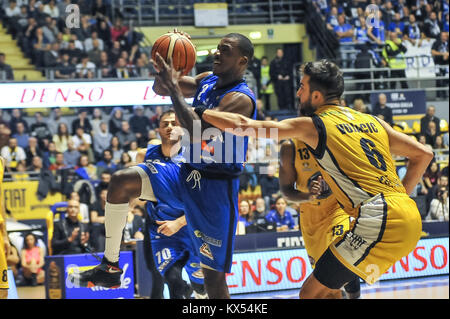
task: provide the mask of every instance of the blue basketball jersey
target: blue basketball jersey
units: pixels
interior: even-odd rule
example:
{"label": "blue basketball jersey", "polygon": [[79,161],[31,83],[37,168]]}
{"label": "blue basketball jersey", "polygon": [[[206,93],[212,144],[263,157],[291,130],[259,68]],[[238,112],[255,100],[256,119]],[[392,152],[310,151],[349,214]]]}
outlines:
{"label": "blue basketball jersey", "polygon": [[[187,160],[192,167],[201,171],[236,176],[240,174],[243,170],[243,164],[246,160],[248,137],[240,137],[228,133],[222,132],[222,134],[212,138],[204,140],[200,147],[191,145],[190,152],[185,154]],[[256,119],[256,100],[253,93],[246,83],[244,79],[227,87],[221,88],[216,87],[218,77],[212,74],[207,76],[200,82],[196,93],[193,100],[192,107],[203,106],[212,109],[217,107],[225,95],[231,92],[240,92],[249,96],[252,101],[254,108],[252,118]],[[202,149],[201,155],[199,159],[198,154],[194,150]]]}
{"label": "blue basketball jersey", "polygon": [[157,203],[150,202],[146,205],[149,216],[154,220],[173,220],[184,215],[184,208],[179,189],[179,176],[180,166],[184,159],[181,153],[172,158],[164,156],[161,149],[161,145],[150,145],[147,150],[145,157],[144,162],[138,165],[140,167],[144,169],[149,177]]}

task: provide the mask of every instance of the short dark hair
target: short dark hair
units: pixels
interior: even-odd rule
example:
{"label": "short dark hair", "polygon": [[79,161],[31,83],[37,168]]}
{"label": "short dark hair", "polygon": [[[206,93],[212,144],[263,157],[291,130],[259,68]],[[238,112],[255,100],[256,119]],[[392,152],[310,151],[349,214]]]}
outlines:
{"label": "short dark hair", "polygon": [[310,91],[320,91],[324,96],[326,100],[333,98],[338,98],[340,99],[344,91],[344,82],[343,73],[335,63],[326,59],[323,59],[318,61],[305,63],[302,67],[302,73],[310,77],[309,83]]}
{"label": "short dark hair", "polygon": [[165,111],[161,114],[160,119],[160,120],[167,115],[171,114],[175,114],[175,111],[173,109],[169,109]]}
{"label": "short dark hair", "polygon": [[223,38],[234,38],[238,39],[238,47],[243,56],[247,57],[249,61],[253,58],[254,52],[254,48],[252,42],[245,36],[239,33],[229,33]]}

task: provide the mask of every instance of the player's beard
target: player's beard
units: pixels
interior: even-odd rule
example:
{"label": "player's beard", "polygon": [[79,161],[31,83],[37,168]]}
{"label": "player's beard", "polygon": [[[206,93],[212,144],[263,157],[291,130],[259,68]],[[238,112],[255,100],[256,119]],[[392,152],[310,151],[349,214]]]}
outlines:
{"label": "player's beard", "polygon": [[300,115],[305,116],[310,116],[314,114],[315,110],[313,106],[312,105],[312,100],[311,95],[310,95],[307,101],[303,102],[299,101],[300,107]]}

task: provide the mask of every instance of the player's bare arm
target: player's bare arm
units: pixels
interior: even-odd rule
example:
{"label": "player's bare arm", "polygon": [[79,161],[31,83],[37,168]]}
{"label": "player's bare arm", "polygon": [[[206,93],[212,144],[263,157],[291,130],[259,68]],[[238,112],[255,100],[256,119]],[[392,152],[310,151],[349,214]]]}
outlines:
{"label": "player's bare arm", "polygon": [[314,181],[312,184],[314,183],[311,188],[312,193],[305,193],[300,191],[295,188],[295,184],[297,179],[297,172],[295,168],[295,146],[290,140],[286,140],[281,144],[280,153],[279,176],[280,187],[281,191],[286,198],[291,201],[299,202],[303,202],[311,200],[315,198],[319,194],[315,192],[320,192],[320,183]]}
{"label": "player's bare arm", "polygon": [[205,121],[222,130],[227,130],[236,135],[243,136],[262,137],[266,138],[271,137],[270,129],[276,129],[278,134],[277,139],[282,140],[292,138],[297,138],[304,142],[314,149],[317,147],[319,138],[317,131],[310,117],[303,117],[287,119],[279,122],[273,121],[263,121],[253,120],[241,114],[237,114],[228,112],[219,112],[215,110],[206,110],[203,114],[202,119]]}
{"label": "player's bare arm", "polygon": [[402,182],[408,194],[412,192],[421,179],[426,169],[434,156],[432,151],[407,135],[400,132],[396,131],[384,121],[379,119],[380,122],[387,132],[389,137],[390,149],[391,153],[399,156],[403,156],[409,158],[409,164],[405,175]]}

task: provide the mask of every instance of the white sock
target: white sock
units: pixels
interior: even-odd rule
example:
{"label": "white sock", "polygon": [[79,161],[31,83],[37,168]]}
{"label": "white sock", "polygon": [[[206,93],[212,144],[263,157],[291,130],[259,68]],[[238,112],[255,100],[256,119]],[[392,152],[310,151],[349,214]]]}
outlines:
{"label": "white sock", "polygon": [[119,256],[121,243],[123,230],[126,224],[129,207],[129,203],[119,204],[112,204],[106,201],[105,210],[105,233],[106,237],[105,246],[105,250],[104,255],[108,261],[112,262],[116,262],[119,260]]}

